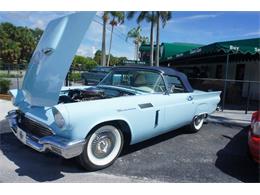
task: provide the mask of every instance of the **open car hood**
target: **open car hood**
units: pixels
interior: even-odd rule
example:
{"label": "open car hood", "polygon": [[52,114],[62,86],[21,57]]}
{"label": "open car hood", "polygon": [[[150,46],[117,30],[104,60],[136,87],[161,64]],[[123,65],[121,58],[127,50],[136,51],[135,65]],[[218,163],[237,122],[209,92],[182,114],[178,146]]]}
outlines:
{"label": "open car hood", "polygon": [[71,65],[74,56],[96,12],[80,12],[53,20],[47,26],[38,44],[30,61],[29,66],[24,78],[23,84],[20,90],[18,91],[20,100],[23,100],[33,106],[52,106],[57,104],[61,88]]}

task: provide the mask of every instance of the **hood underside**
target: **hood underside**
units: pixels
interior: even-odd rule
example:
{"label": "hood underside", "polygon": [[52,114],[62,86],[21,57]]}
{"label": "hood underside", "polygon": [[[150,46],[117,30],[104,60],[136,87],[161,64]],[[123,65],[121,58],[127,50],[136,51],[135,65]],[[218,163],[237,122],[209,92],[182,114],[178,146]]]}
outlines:
{"label": "hood underside", "polygon": [[47,26],[38,44],[30,61],[28,70],[25,75],[22,87],[19,91],[22,95],[24,100],[31,105],[36,106],[54,106],[58,101],[60,91],[75,54],[96,12],[80,12],[56,19],[50,22]]}

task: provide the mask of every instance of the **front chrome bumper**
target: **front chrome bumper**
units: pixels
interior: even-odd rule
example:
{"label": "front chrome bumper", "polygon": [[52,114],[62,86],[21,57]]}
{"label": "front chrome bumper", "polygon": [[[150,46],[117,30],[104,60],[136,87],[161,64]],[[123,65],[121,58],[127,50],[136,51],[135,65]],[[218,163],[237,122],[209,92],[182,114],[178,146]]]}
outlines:
{"label": "front chrome bumper", "polygon": [[59,155],[67,159],[72,158],[81,154],[82,153],[85,142],[85,140],[71,140],[56,135],[41,137],[43,138],[39,138],[34,135],[25,132],[25,130],[21,129],[18,124],[18,115],[16,110],[11,110],[13,111],[8,112],[8,114],[6,117],[12,130],[14,134],[21,142],[30,147],[40,152],[50,151]]}

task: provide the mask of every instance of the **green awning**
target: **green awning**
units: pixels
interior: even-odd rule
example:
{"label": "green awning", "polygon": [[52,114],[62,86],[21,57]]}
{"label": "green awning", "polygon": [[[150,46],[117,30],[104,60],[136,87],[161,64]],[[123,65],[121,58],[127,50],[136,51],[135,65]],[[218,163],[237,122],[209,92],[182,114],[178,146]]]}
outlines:
{"label": "green awning", "polygon": [[[167,58],[167,57],[175,55],[181,52],[189,51],[190,50],[199,47],[204,46],[200,44],[187,43],[175,42],[173,43],[162,43],[160,46],[160,60],[168,59]],[[142,44],[139,49],[140,52],[150,52],[150,45],[148,44]],[[154,52],[156,49],[156,45],[154,45]]]}
{"label": "green awning", "polygon": [[150,50],[150,45],[148,45],[144,44],[146,45],[141,45],[139,49],[140,52],[144,52],[142,51],[149,52]]}
{"label": "green awning", "polygon": [[161,48],[161,60],[167,59],[167,57],[175,55],[179,53],[188,51],[198,47],[204,46],[200,44],[186,43],[180,43],[176,42],[174,43],[162,43]]}
{"label": "green awning", "polygon": [[204,56],[208,55],[227,54],[248,54],[253,55],[257,53],[260,53],[260,38],[255,38],[253,39],[238,40],[232,41],[218,42],[211,44],[195,48],[185,52],[181,52],[177,54],[170,56],[165,59],[169,60],[187,58],[201,56],[206,55]]}

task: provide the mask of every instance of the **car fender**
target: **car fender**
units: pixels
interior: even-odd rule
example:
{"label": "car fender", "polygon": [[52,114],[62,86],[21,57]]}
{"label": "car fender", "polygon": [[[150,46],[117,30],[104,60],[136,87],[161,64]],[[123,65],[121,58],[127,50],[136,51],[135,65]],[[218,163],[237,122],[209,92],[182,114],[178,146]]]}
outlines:
{"label": "car fender", "polygon": [[201,103],[197,105],[194,116],[205,114],[209,113],[209,105],[206,103]]}
{"label": "car fender", "polygon": [[[85,102],[66,104],[62,104],[55,106],[66,118],[65,120],[70,120],[66,123],[70,125],[68,125],[66,131],[62,132],[63,136],[72,138],[73,139],[82,139],[86,138],[86,137],[93,128],[100,124],[112,121],[122,121],[127,124],[132,135],[132,127],[130,122],[127,118],[127,114],[119,112],[117,110],[110,107],[109,106],[105,109],[104,110],[104,105],[99,105],[101,104],[97,103],[102,101],[94,102],[95,101],[92,102]],[[93,109],[94,105],[96,105],[95,108],[97,109]]]}

